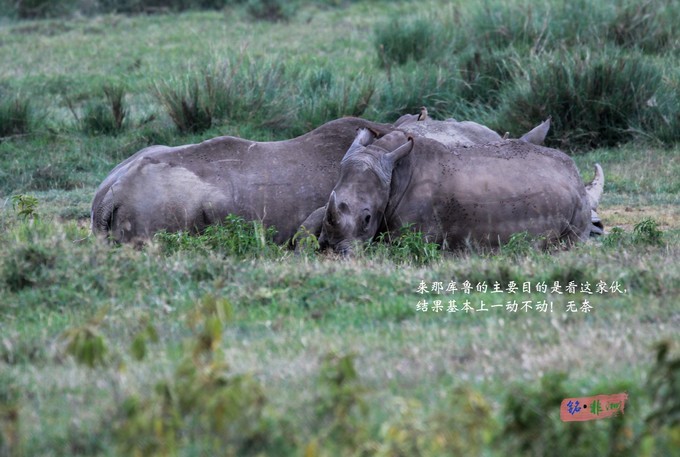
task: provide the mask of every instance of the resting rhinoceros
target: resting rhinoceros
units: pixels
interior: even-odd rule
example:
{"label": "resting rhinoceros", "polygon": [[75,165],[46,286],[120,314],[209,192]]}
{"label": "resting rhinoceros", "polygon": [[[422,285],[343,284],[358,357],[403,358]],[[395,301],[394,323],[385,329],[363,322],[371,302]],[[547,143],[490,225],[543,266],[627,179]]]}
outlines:
{"label": "resting rhinoceros", "polygon": [[[91,221],[93,233],[120,242],[142,242],[160,230],[199,232],[208,225],[219,223],[230,213],[248,220],[259,220],[266,226],[275,226],[277,233],[274,240],[280,244],[291,238],[307,215],[324,204],[337,179],[340,161],[353,141],[359,128],[368,128],[381,135],[394,130],[394,126],[350,117],[329,122],[311,132],[294,139],[276,142],[258,142],[232,137],[220,137],[197,144],[174,147],[154,146],[141,150],[114,168],[97,190],[92,204]],[[414,135],[441,135],[445,130],[449,142],[456,144],[469,144],[499,140],[498,134],[474,122],[439,121],[417,122],[402,117],[400,127],[406,130],[412,129]],[[429,124],[429,128],[424,129],[416,124]],[[480,136],[480,130],[487,136]]]}
{"label": "resting rhinoceros", "polygon": [[91,217],[92,230],[95,234],[108,237],[117,242],[131,242],[144,241],[160,230],[198,232],[210,224],[218,223],[231,213],[249,220],[261,220],[265,226],[276,226],[275,241],[281,243],[292,237],[300,224],[311,211],[324,204],[337,178],[340,161],[361,127],[384,133],[391,131],[393,126],[350,117],[332,121],[304,135],[290,140],[275,142],[257,142],[228,136],[215,138],[196,144],[175,147],[153,146],[141,150],[114,168],[97,190],[92,204]]}
{"label": "resting rhinoceros", "polygon": [[472,242],[488,246],[496,246],[508,240],[512,234],[525,231],[544,238],[547,244],[563,241],[570,243],[586,239],[591,231],[591,212],[596,206],[602,191],[603,179],[601,168],[597,166],[598,175],[586,189],[572,159],[560,151],[539,146],[520,140],[505,140],[489,144],[452,148],[426,137],[412,137],[400,131],[394,131],[377,140],[373,132],[365,129],[360,131],[341,163],[339,180],[331,193],[323,216],[319,243],[343,254],[351,254],[354,242],[369,240],[380,232],[395,231],[410,223],[428,239],[450,249],[462,247]]}

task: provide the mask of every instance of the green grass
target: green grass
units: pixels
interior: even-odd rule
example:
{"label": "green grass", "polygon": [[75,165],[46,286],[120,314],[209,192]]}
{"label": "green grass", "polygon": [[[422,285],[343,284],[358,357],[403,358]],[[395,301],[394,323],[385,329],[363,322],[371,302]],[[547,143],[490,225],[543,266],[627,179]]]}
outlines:
{"label": "green grass", "polygon": [[[433,2],[327,2],[317,5],[301,4],[284,22],[254,22],[245,4],[219,10],[153,15],[110,15],[23,21],[5,19],[0,26],[0,96],[30,102],[29,128],[0,139],[0,426],[0,455],[163,455],[521,455],[673,455],[677,447],[677,387],[680,212],[677,77],[677,6],[660,0],[640,6],[629,2],[596,2],[590,11],[580,2],[489,2],[479,6]],[[410,231],[388,243],[373,243],[351,262],[307,248],[299,255],[271,244],[268,230],[235,218],[199,237],[166,233],[142,250],[104,245],[89,235],[89,207],[97,185],[117,163],[149,144],[187,144],[226,133],[265,141],[286,138],[348,113],[386,122],[425,105],[435,118],[475,119],[517,136],[535,122],[531,109],[568,92],[569,86],[557,92],[553,69],[565,66],[565,87],[580,81],[576,68],[604,61],[621,74],[595,72],[594,81],[606,74],[619,83],[616,93],[589,92],[576,122],[596,115],[596,127],[570,126],[553,110],[553,145],[582,131],[590,143],[577,143],[574,159],[586,182],[591,180],[594,162],[602,164],[607,179],[599,211],[609,234],[565,252],[540,253],[520,234],[498,252],[443,253]],[[562,397],[625,391],[631,396],[623,417],[581,424],[561,423],[558,410]],[[163,94],[178,93],[179,107],[193,83],[211,121],[193,132],[174,123]],[[622,139],[604,143],[587,136],[614,122],[590,103],[598,95],[615,115],[627,111],[626,122],[614,125]],[[380,36],[396,41],[415,36],[424,43],[401,41],[385,63],[377,47]],[[625,79],[659,83],[657,92],[630,96]],[[582,308],[585,299],[593,306],[589,313],[565,311],[570,301]],[[538,77],[550,81],[532,95],[525,92]],[[597,293],[597,287],[618,285],[622,292]],[[478,310],[483,301],[489,311],[465,312],[466,302]],[[634,62],[643,75],[624,73]],[[513,111],[510,101],[529,100]],[[564,294],[549,291],[557,281]],[[636,102],[634,109],[613,103]],[[577,291],[564,293],[571,280]]]}

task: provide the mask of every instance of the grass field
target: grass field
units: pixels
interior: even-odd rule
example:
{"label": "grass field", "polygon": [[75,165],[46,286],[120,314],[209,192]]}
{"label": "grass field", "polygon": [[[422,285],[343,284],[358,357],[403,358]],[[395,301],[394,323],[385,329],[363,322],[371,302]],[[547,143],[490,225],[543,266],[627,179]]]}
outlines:
{"label": "grass field", "polygon": [[[489,2],[476,7],[448,2],[384,2],[368,1],[299,3],[286,21],[255,21],[245,4],[215,10],[149,15],[110,14],[26,20],[9,17],[0,20],[0,314],[0,456],[121,455],[379,455],[383,456],[630,455],[680,455],[680,203],[680,94],[678,8],[673,2],[632,3],[598,1],[590,11],[583,2]],[[160,240],[142,250],[104,245],[89,237],[89,207],[96,188],[115,164],[149,144],[184,144],[226,134],[268,141],[294,136],[347,113],[385,122],[425,104],[435,118],[469,118],[517,136],[549,114],[556,120],[548,141],[571,152],[586,182],[599,162],[607,177],[599,213],[609,234],[565,252],[537,253],[520,236],[496,253],[441,253],[406,235],[396,246],[374,245],[350,262],[317,252],[299,255],[271,245],[260,245],[239,256],[201,239],[183,244]],[[560,422],[558,409],[563,398],[625,392],[630,396],[623,416],[586,423]],[[191,101],[191,116],[178,123],[169,100]],[[205,86],[206,74],[221,84],[219,101]],[[546,88],[531,85],[549,76]],[[247,237],[253,225],[240,224]]]}

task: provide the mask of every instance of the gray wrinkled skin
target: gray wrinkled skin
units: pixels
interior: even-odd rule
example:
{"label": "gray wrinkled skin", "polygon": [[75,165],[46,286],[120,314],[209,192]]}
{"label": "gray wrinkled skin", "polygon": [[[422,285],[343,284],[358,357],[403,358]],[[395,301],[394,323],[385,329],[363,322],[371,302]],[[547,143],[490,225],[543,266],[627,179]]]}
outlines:
{"label": "gray wrinkled skin", "polygon": [[[330,122],[307,134],[291,140],[275,142],[256,142],[233,137],[219,137],[197,144],[174,147],[154,146],[141,150],[114,168],[96,191],[91,210],[91,228],[97,236],[119,242],[142,243],[160,230],[199,232],[209,225],[219,223],[230,213],[248,220],[260,220],[266,226],[276,226],[275,242],[282,243],[292,238],[300,225],[312,228],[313,233],[320,233],[327,197],[337,180],[341,160],[359,128],[369,128],[375,133],[383,135],[395,129],[392,125],[375,123],[357,118],[344,118]],[[413,135],[439,138],[450,146],[493,141],[500,138],[496,133],[475,122],[435,121],[428,119],[426,114],[402,116],[397,122],[400,128]]]}
{"label": "gray wrinkled skin", "polygon": [[459,122],[454,120],[441,121],[429,120],[424,121],[405,123],[398,128],[410,136],[429,138],[438,142],[450,148],[454,148],[462,146],[469,146],[477,144],[484,144],[499,141],[502,139],[500,135],[487,127],[470,121],[463,121]]}
{"label": "gray wrinkled skin", "polygon": [[232,137],[219,137],[196,144],[174,147],[154,146],[141,150],[114,168],[97,190],[92,204],[91,221],[93,234],[120,242],[142,243],[160,230],[199,232],[208,225],[219,223],[230,213],[248,220],[260,220],[266,226],[275,226],[278,232],[274,240],[280,244],[291,238],[306,217],[325,203],[337,179],[340,161],[355,138],[357,128],[368,128],[383,134],[392,130],[391,126],[354,118],[343,118],[328,123],[298,138],[276,142],[258,142]]}
{"label": "gray wrinkled skin", "polygon": [[[350,254],[354,242],[367,240],[382,232],[396,233],[405,224],[414,224],[413,229],[423,232],[427,240],[451,249],[463,248],[470,243],[493,247],[508,241],[513,234],[525,231],[532,235],[544,238],[546,245],[564,241],[569,244],[587,239],[591,231],[591,214],[593,199],[598,200],[601,186],[595,182],[590,184],[596,188],[587,191],[572,159],[559,151],[531,144],[521,140],[504,140],[493,143],[456,148],[452,155],[450,147],[430,138],[416,137],[412,146],[405,135],[395,132],[364,146],[350,148],[341,167],[341,177],[332,192],[323,218],[320,243],[344,254]],[[384,180],[385,169],[374,171],[367,163],[384,168],[384,157],[401,152],[393,164],[391,179]]]}

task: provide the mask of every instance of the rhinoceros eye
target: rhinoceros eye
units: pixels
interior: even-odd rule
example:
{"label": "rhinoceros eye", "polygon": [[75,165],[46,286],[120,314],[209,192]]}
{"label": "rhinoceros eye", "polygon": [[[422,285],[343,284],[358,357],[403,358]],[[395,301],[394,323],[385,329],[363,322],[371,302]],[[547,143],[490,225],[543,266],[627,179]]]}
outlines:
{"label": "rhinoceros eye", "polygon": [[367,226],[369,225],[371,219],[371,215],[370,214],[366,214],[364,218],[364,225]]}

